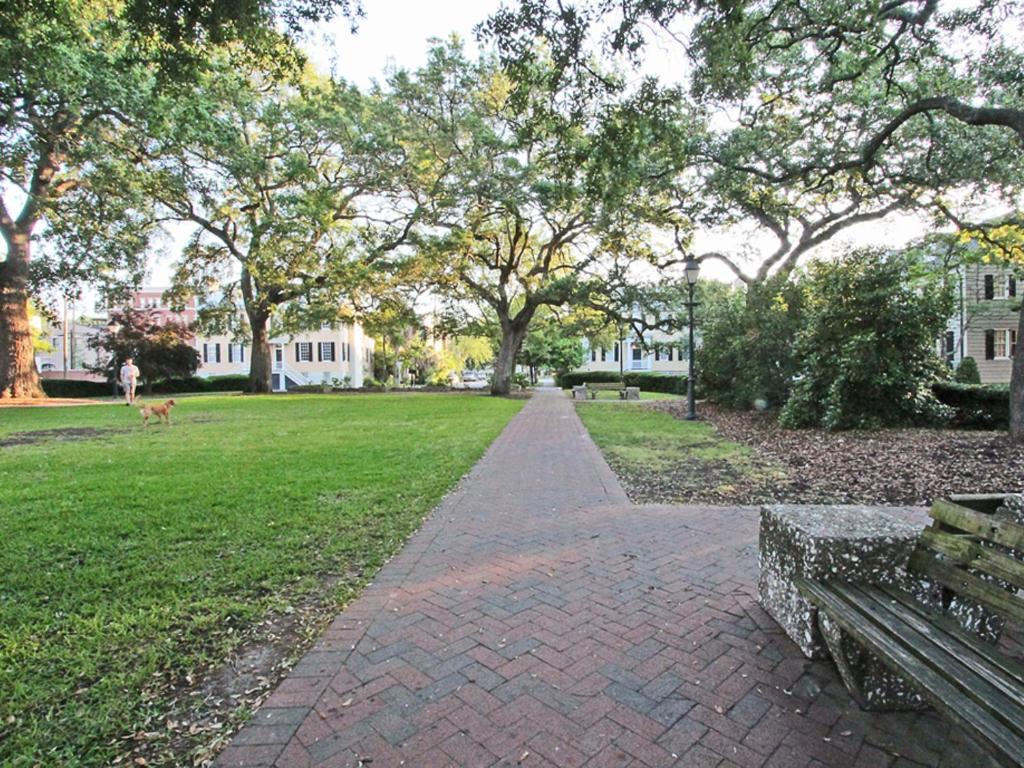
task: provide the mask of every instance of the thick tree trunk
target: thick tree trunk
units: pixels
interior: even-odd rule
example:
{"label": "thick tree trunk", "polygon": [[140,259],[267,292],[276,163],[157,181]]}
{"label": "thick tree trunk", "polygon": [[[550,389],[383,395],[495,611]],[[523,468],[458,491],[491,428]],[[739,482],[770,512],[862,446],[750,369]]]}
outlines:
{"label": "thick tree trunk", "polygon": [[272,360],[268,334],[268,319],[266,314],[257,312],[249,314],[249,320],[252,332],[252,345],[250,359],[250,366],[248,391],[254,393],[271,393]]}
{"label": "thick tree trunk", "polygon": [[1018,314],[1018,325],[1016,350],[1013,361],[1010,389],[1010,437],[1015,442],[1024,443],[1024,306],[1022,306]]}
{"label": "thick tree trunk", "polygon": [[512,379],[515,369],[516,359],[527,334],[528,322],[524,323],[502,322],[502,337],[495,363],[493,378],[490,391],[492,395],[508,395],[511,390]]}
{"label": "thick tree trunk", "polygon": [[257,295],[257,287],[247,267],[243,263],[240,282],[244,306],[249,321],[252,337],[248,391],[252,393],[269,393],[273,390],[271,384],[272,368],[271,352],[269,342],[268,325],[270,312],[265,300]]}
{"label": "thick tree trunk", "polygon": [[29,318],[28,272],[30,240],[27,232],[16,232],[7,238],[8,251],[6,260],[0,264],[0,397],[33,398],[46,397],[36,368],[32,335]]}

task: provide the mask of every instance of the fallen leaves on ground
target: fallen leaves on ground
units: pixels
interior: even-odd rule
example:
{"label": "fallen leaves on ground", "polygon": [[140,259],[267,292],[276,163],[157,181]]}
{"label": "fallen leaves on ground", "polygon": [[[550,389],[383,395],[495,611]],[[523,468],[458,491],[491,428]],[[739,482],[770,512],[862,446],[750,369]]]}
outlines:
{"label": "fallen leaves on ground", "polygon": [[[686,457],[668,470],[657,473],[643,472],[641,468],[615,467],[634,501],[732,504],[783,503],[844,503],[925,505],[954,493],[1024,492],[1024,448],[1014,445],[1004,432],[917,428],[835,432],[819,429],[784,430],[776,422],[773,414],[724,410],[704,404],[700,414],[723,439],[746,445],[754,451],[742,464]],[[647,406],[681,419],[685,414],[685,404],[677,401],[656,401]]]}

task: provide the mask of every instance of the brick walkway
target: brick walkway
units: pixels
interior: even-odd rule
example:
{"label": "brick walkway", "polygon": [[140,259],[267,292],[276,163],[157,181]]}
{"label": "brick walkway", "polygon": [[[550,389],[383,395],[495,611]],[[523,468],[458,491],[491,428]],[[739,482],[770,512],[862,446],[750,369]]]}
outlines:
{"label": "brick walkway", "polygon": [[957,732],[931,714],[865,714],[856,707],[828,664],[807,661],[756,603],[757,515],[752,509],[632,506],[562,394],[540,391],[510,424],[470,475],[305,656],[220,757],[220,766],[449,766],[682,767],[980,766]]}

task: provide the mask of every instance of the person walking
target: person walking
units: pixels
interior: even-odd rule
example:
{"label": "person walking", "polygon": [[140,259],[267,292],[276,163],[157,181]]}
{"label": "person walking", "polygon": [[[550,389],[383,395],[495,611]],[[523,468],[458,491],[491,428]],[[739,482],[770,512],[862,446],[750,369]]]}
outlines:
{"label": "person walking", "polygon": [[128,357],[120,369],[119,379],[125,395],[125,405],[129,406],[135,401],[136,391],[136,387],[140,372],[138,367],[134,365],[132,357]]}

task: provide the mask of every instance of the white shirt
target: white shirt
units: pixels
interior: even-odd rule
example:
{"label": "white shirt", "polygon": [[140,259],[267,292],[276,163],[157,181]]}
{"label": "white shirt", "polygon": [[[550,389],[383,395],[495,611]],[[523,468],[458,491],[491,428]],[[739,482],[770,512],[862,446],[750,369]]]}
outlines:
{"label": "white shirt", "polygon": [[136,381],[139,375],[139,369],[134,364],[130,365],[126,363],[120,368],[120,377],[122,382],[132,382]]}

